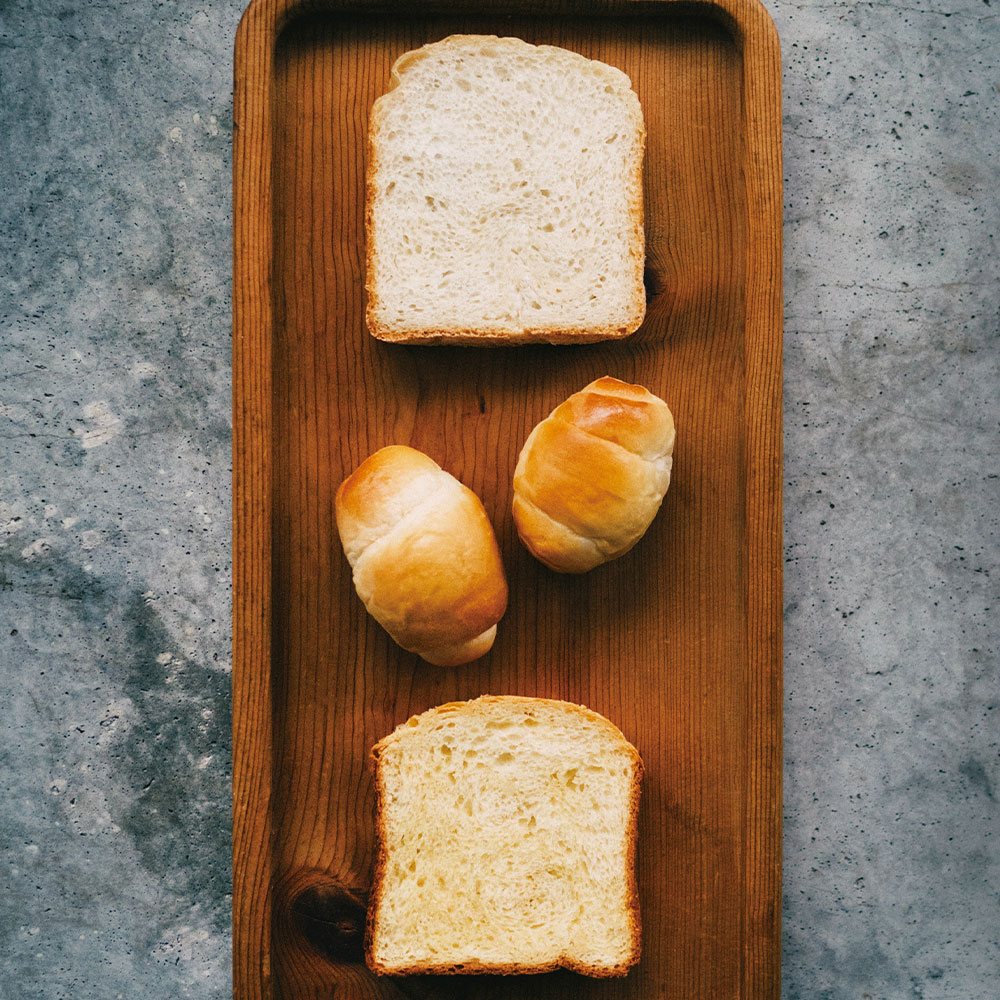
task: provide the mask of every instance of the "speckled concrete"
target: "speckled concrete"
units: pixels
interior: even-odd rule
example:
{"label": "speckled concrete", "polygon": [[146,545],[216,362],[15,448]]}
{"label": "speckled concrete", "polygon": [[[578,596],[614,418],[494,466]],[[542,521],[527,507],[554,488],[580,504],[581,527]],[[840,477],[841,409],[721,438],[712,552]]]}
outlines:
{"label": "speckled concrete", "polygon": [[239,7],[129,2],[15,3],[0,4],[0,274],[0,725],[3,753],[0,820],[0,997],[153,1000],[228,996],[230,964],[230,281],[231,51]]}
{"label": "speckled concrete", "polygon": [[1000,701],[997,587],[1000,377],[998,302],[1000,123],[1000,8],[978,0],[948,4],[782,4],[776,13],[785,62],[785,466],[786,634],[784,995],[799,1000],[898,998],[993,1000],[1000,996]]}
{"label": "speckled concrete", "polygon": [[[0,330],[0,723],[2,747],[0,998],[222,998],[230,995],[230,507],[230,229],[231,55],[239,5],[80,0],[68,6],[13,0],[0,4]],[[998,100],[1000,33],[995,0],[929,4],[781,3],[771,3],[784,45],[786,194],[786,677],[784,987],[785,1000],[993,1000],[1000,995],[1000,772],[996,600],[998,443]]]}

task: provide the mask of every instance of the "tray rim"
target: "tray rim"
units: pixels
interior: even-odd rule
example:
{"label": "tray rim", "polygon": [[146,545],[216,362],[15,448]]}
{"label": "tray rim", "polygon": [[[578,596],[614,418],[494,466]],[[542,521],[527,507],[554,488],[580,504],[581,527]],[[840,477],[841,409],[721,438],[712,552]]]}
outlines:
{"label": "tray rim", "polygon": [[[274,53],[280,34],[295,17],[318,13],[395,12],[384,0],[252,0],[239,21],[234,46],[233,248],[232,351],[233,481],[232,862],[233,995],[240,1000],[273,1000],[270,954],[273,913],[273,827],[271,807],[273,744],[271,657],[271,357],[273,249],[272,197]],[[782,211],[781,56],[776,26],[761,0],[490,0],[420,3],[404,13],[516,13],[559,16],[692,13],[719,19],[731,33],[742,59],[743,171],[747,207],[746,316],[745,323],[746,433],[747,589],[746,624],[751,696],[747,715],[764,714],[775,722],[774,731],[754,726],[748,774],[759,790],[746,799],[760,807],[746,818],[744,879],[752,912],[744,932],[741,971],[747,997],[780,997],[782,760]]]}

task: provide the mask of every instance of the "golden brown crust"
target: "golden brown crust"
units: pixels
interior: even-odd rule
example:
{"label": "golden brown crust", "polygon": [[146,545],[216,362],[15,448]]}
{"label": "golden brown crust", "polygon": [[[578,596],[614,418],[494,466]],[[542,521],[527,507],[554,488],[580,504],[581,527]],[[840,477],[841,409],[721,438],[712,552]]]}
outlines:
{"label": "golden brown crust", "polygon": [[675,430],[672,414],[666,405],[643,386],[630,384],[609,376],[605,376],[592,382],[582,390],[572,395],[552,411],[550,419],[571,425],[586,433],[618,445],[646,459],[660,456],[672,449]]}
{"label": "golden brown crust", "polygon": [[628,337],[641,325],[641,316],[636,325],[577,328],[533,327],[509,334],[490,330],[465,329],[461,330],[435,329],[401,332],[383,325],[370,313],[367,320],[369,331],[373,337],[387,343],[414,344],[437,346],[448,344],[461,344],[465,346],[500,347],[531,343],[546,343],[554,345],[576,343],[588,343]]}
{"label": "golden brown crust", "polygon": [[372,454],[349,476],[340,485],[335,496],[335,513],[341,537],[371,528],[384,518],[384,509],[420,477],[441,472],[440,466],[424,453],[406,446],[389,445]]}
{"label": "golden brown crust", "polygon": [[365,180],[365,210],[364,217],[365,239],[365,289],[366,295],[365,316],[367,329],[374,335],[378,325],[376,317],[378,299],[374,281],[374,268],[373,209],[376,187],[375,179],[377,170],[378,156],[377,145],[374,140],[376,120],[378,112],[378,100],[371,110],[366,147],[368,158]]}
{"label": "golden brown crust", "polygon": [[[376,813],[375,818],[377,853],[366,920],[365,941],[365,958],[369,969],[379,975],[400,976],[418,974],[456,975],[461,974],[492,974],[496,975],[537,974],[563,969],[596,978],[624,977],[641,957],[641,922],[636,867],[639,809],[644,766],[639,752],[610,720],[585,706],[559,700],[509,695],[503,696],[485,695],[472,701],[445,703],[409,719],[375,744],[369,755],[369,765],[373,774],[376,793]],[[578,962],[569,958],[539,965],[467,963],[436,965],[426,964],[401,967],[388,967],[378,961],[374,954],[374,937],[388,857],[384,809],[386,794],[380,759],[383,752],[399,738],[399,733],[412,725],[449,712],[475,710],[476,706],[489,704],[521,705],[527,707],[539,707],[580,714],[606,731],[625,749],[632,761],[632,770],[627,837],[628,920],[632,939],[632,951],[626,960],[613,966],[600,966]]]}
{"label": "golden brown crust", "polygon": [[369,611],[400,645],[439,666],[455,666],[483,655],[492,645],[496,625],[507,607],[507,586],[497,542],[488,518],[478,498],[423,453],[405,446],[387,446],[369,457],[338,489],[335,502],[337,525],[353,573],[356,590]]}
{"label": "golden brown crust", "polygon": [[375,824],[377,851],[366,917],[364,944],[366,962],[371,970],[381,974],[387,970],[380,968],[374,957],[373,946],[374,927],[377,920],[381,894],[387,862],[386,834],[383,803],[386,797],[384,782],[379,765],[380,742],[373,747],[369,756],[369,766],[373,776],[376,794]]}
{"label": "golden brown crust", "polygon": [[512,503],[512,512],[519,536],[533,556],[555,572],[578,574],[587,572],[604,558],[593,539],[584,538],[567,527],[555,521],[524,497],[515,492]]}
{"label": "golden brown crust", "polygon": [[568,398],[532,430],[520,452],[514,475],[513,515],[520,538],[532,554],[557,572],[580,573],[626,553],[638,542],[654,518],[669,484],[675,431],[668,405],[644,388],[604,376]]}
{"label": "golden brown crust", "polygon": [[[619,323],[584,327],[532,326],[509,332],[474,327],[462,328],[430,328],[418,330],[401,330],[381,322],[378,317],[379,296],[374,278],[375,244],[373,233],[374,204],[378,169],[378,123],[380,102],[400,85],[402,70],[427,56],[427,51],[433,47],[462,45],[471,36],[455,34],[402,55],[393,63],[387,92],[375,101],[371,111],[366,145],[368,158],[365,180],[365,327],[374,338],[387,343],[416,344],[427,346],[455,345],[486,347],[512,346],[531,343],[565,344],[597,342],[628,337],[639,329],[645,317],[646,297],[643,279],[645,256],[643,187],[642,180],[647,132],[640,109],[634,123],[636,131],[635,154],[632,158],[633,169],[627,192],[631,233],[628,252],[637,276],[626,314]],[[482,36],[502,41],[495,36]]]}

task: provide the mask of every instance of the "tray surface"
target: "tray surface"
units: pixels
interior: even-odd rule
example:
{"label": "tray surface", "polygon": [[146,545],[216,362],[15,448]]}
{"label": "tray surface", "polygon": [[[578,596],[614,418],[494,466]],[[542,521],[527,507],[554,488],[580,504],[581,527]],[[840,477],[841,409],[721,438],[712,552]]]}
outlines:
{"label": "tray surface", "polygon": [[[260,0],[245,14],[237,44],[234,267],[234,989],[236,997],[775,997],[779,995],[780,843],[780,79],[776,37],[763,9],[748,3],[696,8],[669,3],[580,6],[572,13],[465,13],[299,12]],[[624,69],[640,97],[648,132],[644,183],[648,312],[640,332],[625,341],[586,346],[475,350],[378,344],[365,332],[363,191],[368,113],[399,53],[456,32],[507,34],[572,49]],[[413,713],[485,693],[554,697],[588,705],[619,725],[645,761],[638,861],[644,951],[640,965],[624,980],[595,981],[563,972],[531,977],[375,978],[364,967],[361,951],[365,901],[374,859],[374,795],[366,757],[372,744]],[[333,520],[336,486],[371,452],[392,442],[423,449],[481,497],[497,531],[510,585],[510,604],[491,654],[452,671],[431,667],[392,644],[356,598]],[[653,527],[629,555],[579,578],[551,574],[519,544],[510,514],[511,480],[518,453],[530,429],[564,398],[604,373],[645,385],[668,401],[678,423],[673,482]]]}

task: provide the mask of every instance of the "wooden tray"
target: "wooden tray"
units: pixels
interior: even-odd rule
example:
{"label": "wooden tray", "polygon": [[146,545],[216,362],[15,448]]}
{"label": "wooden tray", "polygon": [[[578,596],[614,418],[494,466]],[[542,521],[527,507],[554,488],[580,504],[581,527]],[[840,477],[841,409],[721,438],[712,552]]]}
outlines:
{"label": "wooden tray", "polygon": [[[779,992],[781,695],[781,268],[780,57],[774,25],[756,0],[724,0],[695,6],[670,0],[386,5],[361,1],[323,7],[291,0],[254,0],[239,26],[235,58],[234,262],[234,994],[237,998],[560,997],[778,998]],[[624,342],[582,347],[527,347],[490,350],[391,346],[372,341],[363,327],[363,181],[368,113],[399,53],[455,32],[494,33],[567,47],[622,68],[640,96],[648,131],[645,178],[648,314],[641,331]],[[437,704],[487,693],[549,696],[584,703],[618,723],[646,760],[638,861],[644,941],[642,963],[624,980],[596,981],[573,975],[376,979],[362,963],[361,937],[374,850],[373,789],[366,762],[370,746],[407,717]],[[334,489],[369,453],[395,441],[427,452],[480,495],[496,527],[510,582],[510,605],[491,655],[462,669],[433,669],[395,647],[357,600],[333,522]],[[668,400],[678,426],[674,482],[650,533],[629,555],[582,577],[559,577],[536,563],[518,543],[509,512],[516,456],[531,427],[568,395],[604,373],[644,384]]]}

